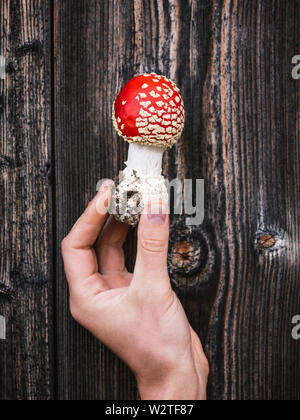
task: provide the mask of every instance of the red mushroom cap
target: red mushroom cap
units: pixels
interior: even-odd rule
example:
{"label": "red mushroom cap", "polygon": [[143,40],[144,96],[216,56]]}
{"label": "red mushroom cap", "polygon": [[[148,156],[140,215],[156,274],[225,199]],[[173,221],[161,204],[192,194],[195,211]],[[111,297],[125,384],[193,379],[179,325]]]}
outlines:
{"label": "red mushroom cap", "polygon": [[175,84],[163,76],[153,73],[149,74],[145,74],[135,77],[128,82],[121,91],[116,100],[113,107],[113,119],[114,125],[117,131],[126,141],[163,147],[172,147],[181,135],[184,127],[184,108],[182,99],[179,90]]}

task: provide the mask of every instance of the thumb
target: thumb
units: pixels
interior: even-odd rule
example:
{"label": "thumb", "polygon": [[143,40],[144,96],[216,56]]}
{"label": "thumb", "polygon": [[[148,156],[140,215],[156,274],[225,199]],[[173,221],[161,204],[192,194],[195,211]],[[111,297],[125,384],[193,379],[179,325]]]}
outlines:
{"label": "thumb", "polygon": [[166,284],[169,288],[170,282],[167,267],[168,244],[169,236],[169,209],[166,202],[162,201],[158,202],[153,202],[149,204],[146,210],[146,214],[143,214],[140,221],[138,231],[138,237],[137,256],[133,279],[133,283],[140,287],[147,287],[148,283],[152,289],[157,285],[160,287]]}

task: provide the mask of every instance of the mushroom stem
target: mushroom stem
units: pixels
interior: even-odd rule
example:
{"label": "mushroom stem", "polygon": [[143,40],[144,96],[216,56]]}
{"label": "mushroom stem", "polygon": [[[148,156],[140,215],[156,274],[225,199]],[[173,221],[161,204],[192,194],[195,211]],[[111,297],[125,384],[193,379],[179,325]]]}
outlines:
{"label": "mushroom stem", "polygon": [[125,161],[126,167],[124,173],[125,176],[129,176],[135,173],[139,178],[151,177],[155,178],[157,177],[161,177],[162,173],[162,162],[164,151],[164,149],[160,147],[141,145],[137,143],[130,143],[128,153],[128,159],[126,163]]}
{"label": "mushroom stem", "polygon": [[161,200],[168,201],[168,192],[166,182],[162,174],[162,161],[164,152],[163,148],[142,145],[135,143],[131,143],[129,147],[128,158],[125,169],[120,173],[119,182],[115,194],[116,212],[115,216],[117,220],[128,224],[134,226],[139,222],[140,216],[147,205],[151,201]]}

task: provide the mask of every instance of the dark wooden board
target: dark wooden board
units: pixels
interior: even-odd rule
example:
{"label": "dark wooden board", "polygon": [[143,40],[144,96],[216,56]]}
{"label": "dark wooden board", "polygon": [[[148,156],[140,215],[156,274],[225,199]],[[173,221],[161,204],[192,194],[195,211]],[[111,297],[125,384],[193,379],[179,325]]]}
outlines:
{"label": "dark wooden board", "polygon": [[57,264],[57,331],[58,387],[57,391],[59,399],[77,399],[136,398],[135,383],[130,372],[109,352],[71,319],[69,312],[68,292],[60,254],[60,242],[83,211],[96,192],[97,181],[105,177],[110,178],[115,176],[125,158],[125,147],[114,134],[111,119],[112,103],[119,89],[131,75],[131,67],[127,66],[134,61],[134,41],[128,28],[132,28],[134,24],[132,2],[126,2],[126,7],[119,7],[119,1],[73,1],[55,2],[55,56],[56,60],[55,139],[57,232],[58,259]]}
{"label": "dark wooden board", "polygon": [[[172,269],[173,280],[193,326],[201,336],[211,365],[209,395],[210,399],[300,399],[300,345],[291,338],[291,317],[300,313],[299,260],[300,196],[299,182],[299,83],[292,79],[292,57],[299,52],[300,1],[267,0],[254,2],[189,0],[81,1],[56,2],[56,151],[58,244],[94,194],[97,180],[104,177],[115,177],[125,158],[126,147],[113,131],[111,121],[111,106],[118,91],[124,83],[137,73],[154,71],[173,78],[181,88],[187,113],[185,134],[179,144],[165,158],[165,173],[171,178],[205,178],[205,220],[202,226],[186,231],[180,220],[175,218],[172,239],[176,243],[179,231],[186,240],[200,239],[201,270],[194,276],[182,276]],[[121,363],[72,321],[68,314],[68,297],[61,260],[58,256],[57,312],[58,316],[58,395],[62,398],[131,398],[135,396],[135,386],[131,376]],[[267,249],[266,235],[272,247]]]}
{"label": "dark wooden board", "polygon": [[52,312],[53,288],[51,167],[50,102],[50,20],[48,0],[6,0],[0,2],[0,54],[6,58],[6,80],[0,80],[0,254],[0,314],[6,318],[7,339],[0,342],[0,399],[48,399],[53,397],[53,324]]}
{"label": "dark wooden board", "polygon": [[[205,99],[203,103],[203,116],[205,123],[203,157],[208,156],[207,149],[211,147],[210,159],[204,164],[204,175],[209,185],[207,199],[209,217],[207,222],[214,226],[218,249],[221,255],[220,262],[217,267],[218,285],[216,298],[211,314],[207,346],[212,368],[212,397],[234,399],[300,399],[299,343],[291,338],[291,318],[300,311],[299,267],[299,184],[297,180],[300,168],[299,141],[299,86],[291,77],[291,61],[299,45],[300,1],[229,2],[221,9],[216,1],[212,21],[214,42],[205,88]],[[263,238],[268,233],[276,239],[275,247],[258,249],[256,238]]]}
{"label": "dark wooden board", "polygon": [[[0,314],[6,317],[7,341],[0,341],[0,399],[137,399],[136,384],[131,373],[115,356],[73,321],[69,313],[68,292],[60,251],[60,243],[95,193],[97,180],[116,176],[126,158],[127,146],[114,132],[111,120],[112,103],[123,84],[136,74],[154,71],[174,79],[181,89],[186,109],[186,125],[184,134],[178,145],[165,156],[165,174],[170,178],[205,179],[205,218],[202,226],[186,228],[184,218],[174,217],[170,246],[170,275],[192,324],[202,339],[211,367],[209,399],[300,399],[300,344],[292,339],[292,318],[300,313],[299,254],[300,204],[299,101],[300,83],[292,78],[292,57],[300,54],[299,35],[300,1],[174,0],[6,0],[0,4],[0,54],[7,57],[7,79],[0,81]],[[186,243],[195,248],[198,268],[188,265],[185,276],[180,269],[180,251]],[[126,249],[128,265],[131,269],[134,262],[134,232],[130,232]]]}

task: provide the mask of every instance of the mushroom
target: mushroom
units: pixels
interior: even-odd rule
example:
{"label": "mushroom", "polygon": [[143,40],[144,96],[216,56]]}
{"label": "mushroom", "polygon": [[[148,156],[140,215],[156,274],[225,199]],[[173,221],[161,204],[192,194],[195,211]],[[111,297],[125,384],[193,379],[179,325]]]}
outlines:
{"label": "mushroom", "polygon": [[116,219],[133,226],[137,224],[145,207],[149,201],[162,199],[168,202],[168,193],[165,179],[162,175],[162,161],[165,150],[172,147],[177,141],[181,135],[184,127],[184,106],[178,87],[170,80],[163,76],[152,73],[137,76],[130,80],[123,88],[119,94],[113,106],[112,119],[118,134],[130,143],[126,167],[120,174],[119,184],[114,192],[115,215]]}

